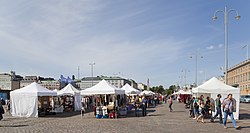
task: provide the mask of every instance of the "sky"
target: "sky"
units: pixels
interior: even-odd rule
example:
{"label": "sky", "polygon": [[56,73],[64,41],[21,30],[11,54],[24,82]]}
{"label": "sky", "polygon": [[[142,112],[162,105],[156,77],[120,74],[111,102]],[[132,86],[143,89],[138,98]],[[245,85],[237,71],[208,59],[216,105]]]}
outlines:
{"label": "sky", "polygon": [[45,0],[41,1],[37,0],[26,0],[12,1],[0,0],[0,72],[9,72],[13,70],[18,74],[23,76],[28,75],[34,75],[54,78],[59,79],[60,75],[69,76],[75,75],[78,79],[78,65],[79,69],[80,78],[91,76],[91,68],[90,63],[95,63],[94,67],[94,75],[119,76],[126,78],[133,79],[137,82],[145,83],[149,77],[150,82],[150,86],[162,85],[168,87],[173,84],[184,84],[185,79],[184,77],[186,69],[186,84],[195,83],[195,58],[189,58],[197,56],[198,85],[204,80],[224,73],[219,69],[225,65],[224,30],[224,13],[217,13],[218,19],[213,22],[212,17],[216,10],[224,10],[225,5],[229,9],[236,9],[241,17],[240,21],[235,19],[236,13],[231,11],[228,16],[229,48],[229,68],[245,60],[247,48],[241,48],[245,45],[250,45],[250,12],[249,14],[250,1],[246,0],[132,0]]}

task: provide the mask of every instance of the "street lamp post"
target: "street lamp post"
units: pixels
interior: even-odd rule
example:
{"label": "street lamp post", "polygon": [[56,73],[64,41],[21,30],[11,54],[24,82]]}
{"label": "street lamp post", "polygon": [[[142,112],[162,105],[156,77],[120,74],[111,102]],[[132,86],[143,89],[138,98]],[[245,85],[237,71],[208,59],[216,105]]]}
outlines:
{"label": "street lamp post", "polygon": [[184,72],[184,76],[185,82],[184,86],[187,87],[186,80],[187,76],[187,72],[191,72],[187,69],[185,69],[181,71]]}
{"label": "street lamp post", "polygon": [[198,52],[198,50],[196,50],[196,53],[192,56],[189,57],[191,58],[195,58],[195,83],[196,87],[198,83],[197,79],[198,81],[198,58],[203,58],[203,56],[201,56]]}
{"label": "street lamp post", "polygon": [[249,48],[248,44],[244,46],[241,48],[246,48],[246,60],[250,59],[249,58]]}
{"label": "street lamp post", "polygon": [[219,10],[215,11],[214,16],[213,15],[212,19],[215,20],[219,17],[216,16],[218,12],[220,12],[224,13],[224,20],[225,36],[225,71],[224,69],[225,73],[224,71],[225,75],[225,82],[227,85],[227,82],[228,78],[227,80],[228,75],[227,77],[228,63],[228,15],[230,12],[234,12],[236,13],[236,17],[235,17],[238,21],[240,18],[240,17],[238,13],[235,9],[230,9],[228,10],[226,6],[225,7],[224,12],[223,10]]}
{"label": "street lamp post", "polygon": [[78,66],[78,81],[80,76],[79,72],[80,70],[80,66]]}
{"label": "street lamp post", "polygon": [[89,63],[89,64],[91,67],[91,77],[92,75],[91,81],[92,87],[93,85],[93,68],[95,64],[96,63]]}

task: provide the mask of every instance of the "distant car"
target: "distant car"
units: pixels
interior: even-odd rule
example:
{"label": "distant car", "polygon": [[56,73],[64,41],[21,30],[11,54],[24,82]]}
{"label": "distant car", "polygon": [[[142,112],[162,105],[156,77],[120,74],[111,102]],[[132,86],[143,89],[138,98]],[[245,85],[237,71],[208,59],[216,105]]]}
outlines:
{"label": "distant car", "polygon": [[245,103],[250,103],[250,95],[242,95],[240,98],[240,102]]}

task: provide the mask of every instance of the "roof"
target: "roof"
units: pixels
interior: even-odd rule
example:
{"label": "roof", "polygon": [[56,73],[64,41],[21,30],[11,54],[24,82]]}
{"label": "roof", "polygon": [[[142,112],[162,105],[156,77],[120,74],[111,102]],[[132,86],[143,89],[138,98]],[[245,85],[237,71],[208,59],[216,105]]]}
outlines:
{"label": "roof", "polygon": [[140,92],[141,91],[137,90],[129,85],[129,84],[126,83],[121,89],[126,91],[124,92],[127,94],[139,94]]}
{"label": "roof", "polygon": [[121,89],[115,87],[109,84],[107,81],[103,80],[101,81],[97,84],[91,87],[81,91],[81,94],[83,95],[87,95],[102,94],[125,94],[125,91]]}
{"label": "roof", "polygon": [[78,90],[73,86],[69,83],[69,84],[59,91],[56,93],[59,95],[77,95],[78,94],[79,96],[80,92],[79,90]]}
{"label": "roof", "polygon": [[27,95],[42,96],[56,96],[57,94],[56,92],[49,90],[43,87],[37,83],[35,82],[34,82],[29,85],[24,87],[10,92],[11,95],[20,94]]}
{"label": "roof", "polygon": [[197,87],[192,89],[192,92],[195,93],[212,93],[223,94],[236,93],[240,93],[240,92],[239,88],[236,88],[225,84],[216,78],[214,77],[212,78],[206,82],[201,85]]}

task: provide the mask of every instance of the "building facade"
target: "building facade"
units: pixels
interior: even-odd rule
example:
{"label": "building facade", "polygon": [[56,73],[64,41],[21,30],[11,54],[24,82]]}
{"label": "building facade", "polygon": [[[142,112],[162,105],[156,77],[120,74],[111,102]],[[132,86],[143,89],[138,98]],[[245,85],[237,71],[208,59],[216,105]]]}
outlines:
{"label": "building facade", "polygon": [[131,81],[130,80],[119,77],[100,77],[105,80],[110,84],[118,88],[122,88],[127,82],[130,86],[131,85]]}
{"label": "building facade", "polygon": [[46,78],[38,76],[25,76],[23,80],[20,81],[20,88],[24,87],[34,82],[35,82],[46,88],[50,90],[56,90],[54,89],[58,90],[62,89],[65,85],[66,87],[66,83],[63,87],[61,82],[56,80],[53,78]]}
{"label": "building facade", "polygon": [[147,85],[146,85],[142,83],[138,83],[138,88],[137,86],[138,89],[144,91],[142,90],[147,90]]}
{"label": "building facade", "polygon": [[25,76],[23,80],[20,81],[20,88],[24,87],[34,82],[38,82],[39,80],[40,79],[36,76]]}
{"label": "building facade", "polygon": [[20,88],[20,81],[22,77],[18,75],[15,75],[15,72],[12,71],[11,74],[7,73],[1,73],[0,76],[0,98],[3,98],[4,100],[9,99],[10,91]]}
{"label": "building facade", "polygon": [[43,80],[38,83],[41,84],[41,86],[42,86],[50,90],[60,90],[61,89],[60,86],[60,82],[55,80]]}
{"label": "building facade", "polygon": [[247,60],[246,60],[228,69],[227,73],[228,73],[227,77],[228,85],[229,85],[240,88],[241,95],[249,94],[250,92],[250,59],[249,59]]}
{"label": "building facade", "polygon": [[94,78],[90,77],[85,77],[80,81],[76,82],[76,86],[82,90],[89,88],[99,83],[102,79],[99,77],[92,77]]}
{"label": "building facade", "polygon": [[82,90],[89,88],[97,84],[104,79],[105,80],[110,84],[118,88],[122,88],[127,82],[130,86],[132,83],[132,82],[133,81],[133,85],[137,85],[137,83],[135,81],[122,78],[120,77],[114,77],[102,76],[98,76],[96,77],[86,77],[81,80],[81,81],[76,83],[77,86]]}

